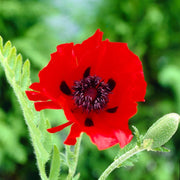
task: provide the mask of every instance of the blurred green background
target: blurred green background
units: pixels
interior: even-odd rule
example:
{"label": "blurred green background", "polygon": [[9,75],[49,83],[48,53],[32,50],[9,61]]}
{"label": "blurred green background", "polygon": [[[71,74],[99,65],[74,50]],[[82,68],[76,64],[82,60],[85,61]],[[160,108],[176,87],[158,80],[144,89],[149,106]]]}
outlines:
{"label": "blurred green background", "polygon": [[[31,62],[31,77],[32,81],[38,81],[38,71],[44,67],[50,59],[50,53],[56,51],[56,46],[61,43],[72,42],[79,43],[90,36],[99,28],[104,32],[104,39],[108,38],[112,41],[127,42],[130,49],[139,56],[143,64],[147,85],[146,103],[139,103],[138,112],[130,121],[129,125],[135,125],[144,134],[149,126],[159,118],[165,114],[172,112],[180,113],[180,5],[180,0],[132,0],[128,1],[112,0],[4,0],[0,0],[0,34],[4,39],[4,41],[11,40],[19,52],[23,55],[24,59],[29,58]],[[7,180],[22,180],[39,179],[36,163],[27,128],[23,119],[21,110],[16,98],[6,80],[2,68],[0,68],[0,179]],[[180,144],[180,129],[166,146],[171,149],[171,153],[150,153],[145,152],[139,156],[139,160],[134,167],[121,168],[116,170],[109,176],[109,180],[179,180]],[[80,180],[86,180],[97,179],[103,171],[112,161],[115,156],[118,152],[119,146],[116,146],[104,151],[98,151],[96,146],[92,145],[88,137],[84,134],[82,143],[77,171],[81,173]],[[63,111],[46,110],[45,112],[52,123],[58,122],[64,120]],[[57,139],[59,143],[59,147],[63,150],[63,140],[67,135],[68,129],[54,135]],[[66,172],[66,169],[62,169],[62,174]]]}

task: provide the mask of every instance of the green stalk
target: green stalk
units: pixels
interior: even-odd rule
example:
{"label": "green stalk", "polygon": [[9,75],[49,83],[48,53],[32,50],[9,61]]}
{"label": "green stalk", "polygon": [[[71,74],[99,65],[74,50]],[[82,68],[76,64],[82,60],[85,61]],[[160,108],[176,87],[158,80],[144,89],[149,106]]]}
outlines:
{"label": "green stalk", "polygon": [[136,145],[136,146],[121,156],[108,166],[108,167],[102,174],[99,178],[98,180],[105,180],[112,171],[118,167],[125,161],[129,158],[138,153],[146,149],[144,147],[140,147]]}
{"label": "green stalk", "polygon": [[81,135],[77,141],[76,145],[75,146],[74,151],[73,153],[70,149],[70,146],[66,146],[66,151],[67,161],[69,161],[68,166],[69,164],[69,173],[66,179],[67,180],[72,180],[72,179],[75,174],[77,166],[79,155],[80,146],[82,137],[82,133]]}

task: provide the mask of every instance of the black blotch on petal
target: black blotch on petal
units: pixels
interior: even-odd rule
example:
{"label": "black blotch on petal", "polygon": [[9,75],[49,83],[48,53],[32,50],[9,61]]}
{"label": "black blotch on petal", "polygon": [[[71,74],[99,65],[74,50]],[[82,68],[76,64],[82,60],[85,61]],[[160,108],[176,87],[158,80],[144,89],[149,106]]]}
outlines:
{"label": "black blotch on petal", "polygon": [[60,89],[63,93],[67,95],[71,95],[71,91],[69,87],[68,86],[65,81],[62,81],[60,85]]}
{"label": "black blotch on petal", "polygon": [[88,77],[90,75],[90,71],[91,67],[88,67],[85,71],[83,75],[84,78]]}
{"label": "black blotch on petal", "polygon": [[111,113],[115,113],[117,111],[118,107],[117,105],[116,107],[112,108],[106,110],[106,112]]}
{"label": "black blotch on petal", "polygon": [[115,88],[116,84],[116,83],[113,79],[109,79],[107,83],[111,91]]}
{"label": "black blotch on petal", "polygon": [[86,118],[84,125],[87,127],[95,126],[94,125],[94,124],[91,118]]}

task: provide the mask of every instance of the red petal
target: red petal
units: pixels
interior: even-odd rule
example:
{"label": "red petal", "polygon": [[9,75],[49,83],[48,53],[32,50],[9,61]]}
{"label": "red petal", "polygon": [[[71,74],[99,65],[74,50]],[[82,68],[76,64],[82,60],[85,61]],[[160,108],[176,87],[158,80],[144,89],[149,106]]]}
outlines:
{"label": "red petal", "polygon": [[101,77],[111,78],[108,76],[117,76],[123,73],[126,73],[142,72],[142,66],[141,62],[137,56],[129,50],[126,43],[112,42],[107,41],[103,41],[102,43],[99,51],[101,51],[102,52],[100,57],[99,58],[99,62],[97,65],[97,72],[101,74]]}
{"label": "red petal", "polygon": [[76,141],[77,141],[76,138],[79,137],[82,131],[79,126],[75,123],[71,126],[71,130],[68,136],[64,142],[64,144],[69,145],[75,145]]}
{"label": "red petal", "polygon": [[39,101],[48,100],[49,98],[38,92],[32,91],[25,91],[26,94],[29,99],[30,100],[35,101]]}
{"label": "red petal", "polygon": [[[40,83],[33,83],[30,88],[44,93],[54,101],[38,102],[35,103],[36,110],[39,111],[46,108],[57,109],[63,108],[67,119],[71,121],[57,127],[49,129],[49,132],[56,132],[69,125],[75,122],[71,127],[71,131],[64,143],[66,144],[73,145],[76,143],[76,139],[82,131],[87,133],[100,150],[107,148],[117,143],[122,147],[129,143],[132,138],[132,134],[128,127],[128,119],[137,112],[137,101],[143,101],[144,99],[146,88],[146,82],[145,82],[141,63],[138,57],[130,51],[125,43],[114,43],[107,41],[102,41],[102,33],[98,29],[95,34],[86,40],[81,44],[73,45],[72,43],[60,45],[57,47],[57,51],[51,55],[51,60],[47,66],[39,72]],[[106,111],[102,111],[99,113],[92,112],[87,114],[82,112],[81,109],[77,110],[72,102],[71,90],[74,80],[79,80],[83,78],[84,71],[90,67],[90,75],[96,75],[103,78],[107,82],[110,78],[115,81],[116,85],[109,97],[109,102],[106,109],[111,108],[118,107],[116,112],[112,113],[107,113]],[[27,92],[28,96],[33,100],[37,100],[45,98],[45,97],[37,93]],[[85,121],[87,117],[92,119],[94,125],[90,127],[85,127]],[[68,93],[63,93],[61,82],[65,83],[66,90],[69,89]]]}
{"label": "red petal", "polygon": [[70,121],[66,123],[58,126],[56,127],[50,128],[46,130],[50,133],[55,133],[62,130],[66,127],[72,124],[73,122]]}
{"label": "red petal", "polygon": [[118,143],[118,140],[116,138],[110,137],[106,137],[100,134],[94,134],[96,135],[92,135],[91,138],[92,142],[97,145],[97,146],[99,150],[103,150],[108,148]]}
{"label": "red petal", "polygon": [[76,44],[73,49],[74,49],[75,55],[77,56],[79,64],[81,61],[81,60],[83,57],[84,56],[88,53],[91,52],[99,46],[102,40],[103,32],[102,32],[98,29],[93,36],[90,37],[81,44]]}
{"label": "red petal", "polygon": [[118,114],[119,115],[115,117],[115,115],[111,117],[110,117],[109,113],[106,113],[107,116],[108,114],[107,118],[102,118],[102,116],[99,116],[99,119],[93,117],[94,127],[88,129],[87,127],[85,130],[85,132],[90,136],[92,141],[97,145],[100,150],[108,148],[118,143],[120,144],[120,147],[122,147],[129,143],[132,138],[133,137],[131,132],[128,128],[128,118],[124,119],[123,117]]}
{"label": "red petal", "polygon": [[132,86],[133,86],[132,91],[132,99],[134,99],[136,101],[145,101],[144,98],[146,93],[146,89],[147,83],[145,82],[143,72],[139,72],[141,73],[135,73],[134,76]]}
{"label": "red petal", "polygon": [[29,88],[34,90],[37,91],[41,91],[42,88],[41,87],[40,83],[36,82],[34,83],[32,83],[29,87]]}
{"label": "red petal", "polygon": [[76,60],[73,54],[73,44],[71,43],[67,44],[63,44],[58,46],[57,48],[57,52],[51,54],[51,59],[47,66],[41,70],[39,74],[40,82],[41,85],[46,92],[53,98],[58,98],[60,95],[66,97],[68,96],[62,92],[59,88],[63,80],[64,81],[65,81],[69,88],[71,88],[73,84],[74,80],[74,76],[72,75],[76,68],[77,67]]}
{"label": "red petal", "polygon": [[44,102],[35,102],[34,105],[36,110],[39,111],[43,110],[44,109],[61,109],[60,105],[59,105],[56,103],[52,101],[48,101]]}
{"label": "red petal", "polygon": [[90,137],[92,141],[96,146],[97,144],[98,149],[101,150],[108,148],[118,143],[119,143],[120,147],[122,148],[130,142],[133,137],[133,136],[131,132],[127,126],[129,125],[124,125],[124,127],[121,127],[123,130],[116,128],[109,128],[109,130],[105,133],[106,134],[102,133],[102,129],[94,128],[88,130],[87,132],[85,131]]}
{"label": "red petal", "polygon": [[95,73],[93,72],[94,68],[91,68],[95,66],[99,58],[99,48],[101,44],[102,40],[102,37],[103,33],[98,29],[95,34],[86,40],[81,44],[77,44],[73,47],[74,53],[77,58],[78,64],[78,66],[75,72],[76,76],[77,77],[81,77],[78,79],[81,79],[85,70],[89,67],[91,67],[90,72],[90,74]]}
{"label": "red petal", "polygon": [[[143,71],[141,62],[138,57],[130,51],[125,43],[119,43],[104,41],[100,47],[99,51],[101,51],[98,62],[96,67],[95,74],[101,77],[107,82],[110,78],[114,80],[116,84],[115,88],[113,89],[112,94],[109,95],[109,99],[108,108],[111,108],[117,106],[121,109],[120,117],[125,116],[127,120],[136,113],[136,105],[137,107],[136,101],[144,101],[144,98],[146,90],[146,83],[144,79]],[[129,106],[131,107],[129,110]]]}
{"label": "red petal", "polygon": [[[105,149],[119,143],[121,147],[122,147],[128,143],[129,143],[132,137],[131,131],[128,128],[128,122],[130,115],[134,114],[136,111],[136,105],[132,105],[132,107],[128,106],[128,103],[126,112],[122,112],[125,114],[121,115],[122,114],[121,107],[118,107],[118,108],[116,113],[109,113],[105,112],[95,113],[94,112],[87,114],[80,111],[78,112],[76,111],[73,113],[69,111],[68,110],[68,114],[65,109],[65,113],[68,119],[72,119],[73,115],[77,122],[81,125],[81,127],[82,131],[88,134],[90,137],[93,143],[97,145],[99,150]],[[88,117],[92,120],[94,125],[90,127],[86,127],[84,124],[87,117]],[[75,142],[74,137],[73,140],[74,144]],[[73,144],[71,141],[71,145]]]}
{"label": "red petal", "polygon": [[122,130],[117,130],[115,133],[116,138],[117,138],[121,148],[122,148],[126,145],[132,140],[133,136],[131,133],[131,131],[127,129],[126,132],[120,131]]}

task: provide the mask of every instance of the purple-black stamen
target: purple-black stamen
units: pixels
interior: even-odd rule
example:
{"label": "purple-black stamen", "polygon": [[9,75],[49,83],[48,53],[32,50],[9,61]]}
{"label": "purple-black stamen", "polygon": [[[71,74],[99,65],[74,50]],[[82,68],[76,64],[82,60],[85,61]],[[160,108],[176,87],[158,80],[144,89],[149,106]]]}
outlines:
{"label": "purple-black stamen", "polygon": [[109,79],[107,83],[108,84],[111,91],[115,88],[116,84],[116,83],[113,79]]}
{"label": "purple-black stamen", "polygon": [[92,68],[88,67],[85,71],[83,75],[84,78],[88,77],[90,74],[90,69]]}
{"label": "purple-black stamen", "polygon": [[73,94],[73,98],[77,106],[82,108],[84,112],[85,111],[88,112],[94,111],[98,111],[104,108],[109,101],[109,100],[108,96],[111,91],[108,84],[103,81],[100,77],[96,76],[88,76],[88,77],[81,79],[83,80],[76,81],[74,82],[74,86],[71,88],[74,90]]}
{"label": "purple-black stamen", "polygon": [[67,95],[71,95],[72,94],[70,89],[66,83],[65,81],[62,81],[59,88],[60,88],[60,89],[63,93]]}
{"label": "purple-black stamen", "polygon": [[109,113],[115,113],[117,111],[118,107],[117,105],[116,107],[107,109],[106,111]]}
{"label": "purple-black stamen", "polygon": [[88,127],[94,126],[94,124],[91,118],[86,118],[84,124],[87,128]]}

